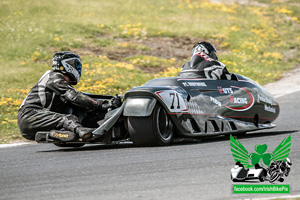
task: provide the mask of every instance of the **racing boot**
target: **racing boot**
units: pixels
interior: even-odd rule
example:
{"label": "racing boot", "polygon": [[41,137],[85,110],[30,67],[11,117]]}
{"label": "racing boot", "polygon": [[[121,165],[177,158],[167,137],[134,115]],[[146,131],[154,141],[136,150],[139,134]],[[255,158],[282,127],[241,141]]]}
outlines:
{"label": "racing boot", "polygon": [[49,134],[49,137],[55,139],[57,139],[61,141],[67,142],[72,141],[76,138],[76,134],[70,131],[56,130],[51,130]]}
{"label": "racing boot", "polygon": [[93,136],[92,132],[96,129],[92,128],[85,128],[87,127],[78,126],[77,128],[76,126],[75,132],[78,136],[84,140],[87,140],[92,138]]}
{"label": "racing boot", "polygon": [[88,140],[88,139],[92,138],[93,134],[92,133],[95,129],[83,127],[80,123],[78,119],[75,115],[69,114],[71,115],[66,115],[64,118],[63,124],[63,128],[72,132],[77,135],[84,140]]}

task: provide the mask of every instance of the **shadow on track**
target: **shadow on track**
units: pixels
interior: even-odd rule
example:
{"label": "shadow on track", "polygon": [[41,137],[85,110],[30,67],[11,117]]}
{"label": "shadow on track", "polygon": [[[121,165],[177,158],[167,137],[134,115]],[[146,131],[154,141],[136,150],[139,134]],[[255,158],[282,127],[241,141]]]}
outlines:
{"label": "shadow on track", "polygon": [[[221,141],[229,141],[229,135],[221,135],[217,136],[212,136],[199,139],[196,141],[189,140],[178,142],[172,145],[190,145],[202,143],[209,143]],[[239,135],[235,136],[239,139],[245,138],[253,138],[269,136],[282,135],[289,134],[297,132],[299,132],[299,130],[291,130],[287,131],[275,131],[265,132],[267,131],[261,132],[262,131],[256,132],[250,132],[244,135]]]}
{"label": "shadow on track", "polygon": [[87,151],[102,150],[115,149],[119,149],[131,147],[135,147],[131,144],[114,144],[110,145],[100,144],[86,144],[89,146],[77,147],[57,147],[53,145],[54,148],[60,148],[58,149],[49,150],[43,151],[37,151],[37,153],[58,152],[66,152],[83,151]]}
{"label": "shadow on track", "polygon": [[[125,143],[127,144],[114,144],[110,145],[98,144],[87,144],[87,146],[79,147],[56,147],[60,149],[56,149],[43,151],[37,151],[37,153],[58,152],[70,152],[81,151],[79,152],[85,151],[106,150],[112,149],[133,148],[150,148],[148,147],[136,147],[129,143]],[[185,139],[181,141],[178,141],[168,146],[164,146],[156,147],[157,148],[163,148],[171,146],[188,145],[195,145],[203,143],[211,143],[221,141],[225,141],[229,140],[229,135],[227,136],[221,135],[219,136],[214,136],[196,139]],[[299,132],[299,130],[291,130],[289,131],[282,131],[260,132],[254,132],[248,133],[245,135],[240,135],[236,136],[240,139],[245,138],[252,138],[269,136],[280,135],[290,134],[292,133]],[[53,147],[55,147],[54,144]]]}

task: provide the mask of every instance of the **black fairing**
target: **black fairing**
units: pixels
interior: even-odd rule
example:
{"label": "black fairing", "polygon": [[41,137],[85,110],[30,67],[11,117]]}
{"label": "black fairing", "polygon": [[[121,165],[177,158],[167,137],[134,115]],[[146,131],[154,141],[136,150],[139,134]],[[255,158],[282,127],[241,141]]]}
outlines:
{"label": "black fairing", "polygon": [[200,136],[231,133],[236,132],[246,132],[266,128],[272,128],[276,125],[270,124],[279,116],[279,107],[278,103],[273,96],[257,83],[246,77],[236,74],[232,74],[232,80],[193,79],[182,78],[178,77],[162,78],[154,79],[139,87],[133,88],[125,94],[125,99],[132,96],[150,96],[155,97],[158,101],[167,111],[178,131],[178,133],[187,136]]}

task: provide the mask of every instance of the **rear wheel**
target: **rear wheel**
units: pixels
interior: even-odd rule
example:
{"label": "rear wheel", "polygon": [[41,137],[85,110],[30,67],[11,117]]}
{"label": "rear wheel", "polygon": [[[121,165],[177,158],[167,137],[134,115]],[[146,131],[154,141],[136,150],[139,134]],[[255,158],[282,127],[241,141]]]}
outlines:
{"label": "rear wheel", "polygon": [[259,180],[260,182],[264,182],[265,178],[264,173],[261,173],[259,176]]}
{"label": "rear wheel", "polygon": [[165,110],[158,104],[157,104],[154,109],[151,115],[147,117],[128,117],[128,129],[130,136],[131,140],[132,140],[134,145],[141,146],[161,146],[168,145],[171,143],[173,136],[173,124],[170,119]]}

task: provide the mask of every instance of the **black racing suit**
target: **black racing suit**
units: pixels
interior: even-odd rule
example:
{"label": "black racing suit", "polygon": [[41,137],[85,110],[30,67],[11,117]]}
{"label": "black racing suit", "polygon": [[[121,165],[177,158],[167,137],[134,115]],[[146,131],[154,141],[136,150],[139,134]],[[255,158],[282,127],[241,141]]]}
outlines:
{"label": "black racing suit", "polygon": [[191,60],[185,63],[182,68],[178,75],[179,77],[186,78],[199,78],[218,79],[230,79],[230,75],[225,65],[217,60],[215,60],[210,57],[205,53],[203,51],[192,56]]}
{"label": "black racing suit", "polygon": [[61,130],[62,129],[74,132],[76,128],[82,126],[76,116],[71,114],[66,114],[66,105],[69,104],[81,107],[92,111],[101,108],[101,102],[93,99],[75,90],[65,78],[62,73],[58,72],[47,71],[40,79],[27,95],[20,107],[18,113],[18,124],[20,131],[24,138],[31,140],[35,140],[35,134],[39,131]]}

